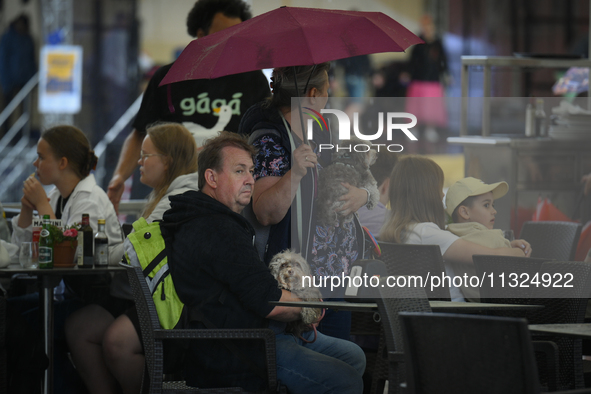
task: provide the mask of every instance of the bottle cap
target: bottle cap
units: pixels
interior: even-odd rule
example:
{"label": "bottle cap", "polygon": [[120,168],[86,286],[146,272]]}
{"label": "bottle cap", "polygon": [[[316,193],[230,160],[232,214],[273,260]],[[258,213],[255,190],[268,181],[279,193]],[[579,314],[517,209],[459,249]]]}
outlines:
{"label": "bottle cap", "polygon": [[105,224],[105,219],[98,219],[98,224]]}

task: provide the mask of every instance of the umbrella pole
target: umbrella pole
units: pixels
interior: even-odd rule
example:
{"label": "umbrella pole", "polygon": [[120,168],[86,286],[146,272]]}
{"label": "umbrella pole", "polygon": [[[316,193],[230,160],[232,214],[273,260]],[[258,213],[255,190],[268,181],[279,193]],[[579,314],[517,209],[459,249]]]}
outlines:
{"label": "umbrella pole", "polygon": [[300,118],[303,141],[306,144],[308,144],[307,134],[305,128],[303,117],[303,114],[301,106],[301,99],[299,94],[299,90],[297,82],[297,75],[296,71],[295,66],[292,66],[292,69],[294,77],[294,81],[297,94],[298,107],[299,117]]}

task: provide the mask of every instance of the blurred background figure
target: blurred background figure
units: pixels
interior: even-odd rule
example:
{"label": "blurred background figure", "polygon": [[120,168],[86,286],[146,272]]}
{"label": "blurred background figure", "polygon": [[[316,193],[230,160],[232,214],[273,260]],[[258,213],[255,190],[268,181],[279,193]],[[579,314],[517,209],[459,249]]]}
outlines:
{"label": "blurred background figure", "polygon": [[128,53],[130,35],[129,30],[129,26],[131,23],[127,14],[123,12],[120,12],[115,15],[115,19],[113,27],[106,31],[103,36],[101,73],[105,84],[104,94],[105,102],[107,106],[108,122],[109,127],[114,124],[131,104],[130,95],[128,91],[129,80],[128,73],[129,66],[128,61]]}
{"label": "blurred background figure", "polygon": [[[448,78],[447,73],[447,59],[441,38],[437,36],[433,18],[429,15],[424,15],[421,19],[421,32],[419,36],[426,42],[412,47],[410,63],[410,74],[404,72],[401,77],[403,83],[409,82],[407,93],[406,111],[417,116],[418,125],[422,126],[422,137],[418,139],[428,143],[422,147],[427,153],[432,153],[436,150],[434,144],[445,139],[440,136],[437,129],[447,127],[447,114],[444,99],[435,99],[444,97],[444,84]],[[427,97],[432,99],[422,99]]]}
{"label": "blurred background figure", "polygon": [[[2,91],[3,103],[1,109],[5,108],[15,96],[37,71],[37,65],[35,55],[35,46],[29,30],[29,17],[25,14],[21,14],[12,21],[0,40],[0,83]],[[5,123],[0,132],[4,134],[12,122],[8,124]],[[19,116],[21,111],[17,111]]]}
{"label": "blurred background figure", "polygon": [[369,169],[376,180],[380,194],[380,198],[378,204],[370,211],[365,205],[358,210],[358,216],[361,224],[369,229],[374,236],[378,235],[382,227],[388,213],[387,205],[389,202],[389,196],[388,194],[390,182],[390,175],[398,160],[398,154],[384,150],[378,154],[377,160]]}
{"label": "blurred background figure", "polygon": [[348,58],[340,59],[335,62],[336,67],[342,68],[344,75],[344,80],[347,93],[347,97],[351,98],[347,105],[345,111],[352,119],[352,112],[360,112],[362,100],[361,98],[366,96],[369,78],[373,71],[370,60],[369,55],[362,55]]}

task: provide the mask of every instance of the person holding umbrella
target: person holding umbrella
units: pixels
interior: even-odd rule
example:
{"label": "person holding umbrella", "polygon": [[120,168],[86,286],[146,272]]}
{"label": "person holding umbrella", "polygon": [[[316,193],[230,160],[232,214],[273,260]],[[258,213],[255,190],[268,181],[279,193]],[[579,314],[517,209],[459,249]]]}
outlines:
{"label": "person holding umbrella", "polygon": [[[148,127],[156,122],[161,121],[181,123],[190,130],[199,129],[214,130],[218,125],[219,115],[217,111],[225,104],[233,110],[229,122],[223,126],[224,130],[237,131],[241,115],[252,105],[266,98],[269,94],[267,79],[261,71],[255,71],[231,75],[211,80],[184,80],[168,86],[160,86],[162,80],[177,61],[158,69],[150,81],[143,98],[140,109],[133,123],[133,129],[124,142],[116,168],[108,187],[107,194],[117,210],[124,188],[124,183],[136,170],[140,156],[140,148]],[[198,0],[187,16],[187,32],[199,41],[210,35],[239,24],[251,18],[251,13],[248,4],[241,0]]]}
{"label": "person holding umbrella", "polygon": [[[268,262],[276,253],[289,248],[299,251],[309,263],[313,274],[319,277],[348,275],[353,262],[363,256],[362,233],[358,220],[333,226],[321,226],[314,221],[315,199],[317,195],[317,173],[313,171],[331,164],[331,151],[318,152],[317,146],[331,143],[330,130],[315,130],[313,139],[306,143],[299,111],[292,112],[291,98],[301,96],[303,112],[319,111],[326,106],[328,98],[328,76],[329,62],[317,65],[280,68],[274,68],[271,85],[273,94],[270,100],[251,107],[244,116],[240,125],[240,133],[250,135],[250,142],[259,150],[255,160],[255,185],[252,203],[252,208],[259,226],[270,226],[266,244],[258,246],[265,251],[264,261]],[[327,312],[319,327],[320,332],[339,338],[349,339],[351,317],[350,312]],[[342,199],[344,204],[340,211],[344,216],[357,210],[368,202],[368,191],[347,184],[343,184],[349,191]],[[340,289],[324,297],[343,298],[344,289]],[[301,238],[292,236],[301,230]]]}

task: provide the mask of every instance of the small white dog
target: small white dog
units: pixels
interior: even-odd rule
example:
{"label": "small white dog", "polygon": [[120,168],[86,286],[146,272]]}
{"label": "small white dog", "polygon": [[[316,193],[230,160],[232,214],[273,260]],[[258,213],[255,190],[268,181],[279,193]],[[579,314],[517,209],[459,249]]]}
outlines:
{"label": "small white dog", "polygon": [[[279,288],[291,291],[297,297],[305,301],[321,301],[321,296],[320,291],[314,287],[303,286],[302,277],[306,276],[311,277],[310,269],[308,264],[301,255],[290,250],[286,250],[275,255],[269,263],[269,267],[272,275],[277,279]],[[321,318],[323,313],[321,308],[302,308],[300,320],[288,324],[288,331],[293,332],[296,336],[300,337],[301,333],[313,329],[315,330],[314,323],[317,323]]]}

